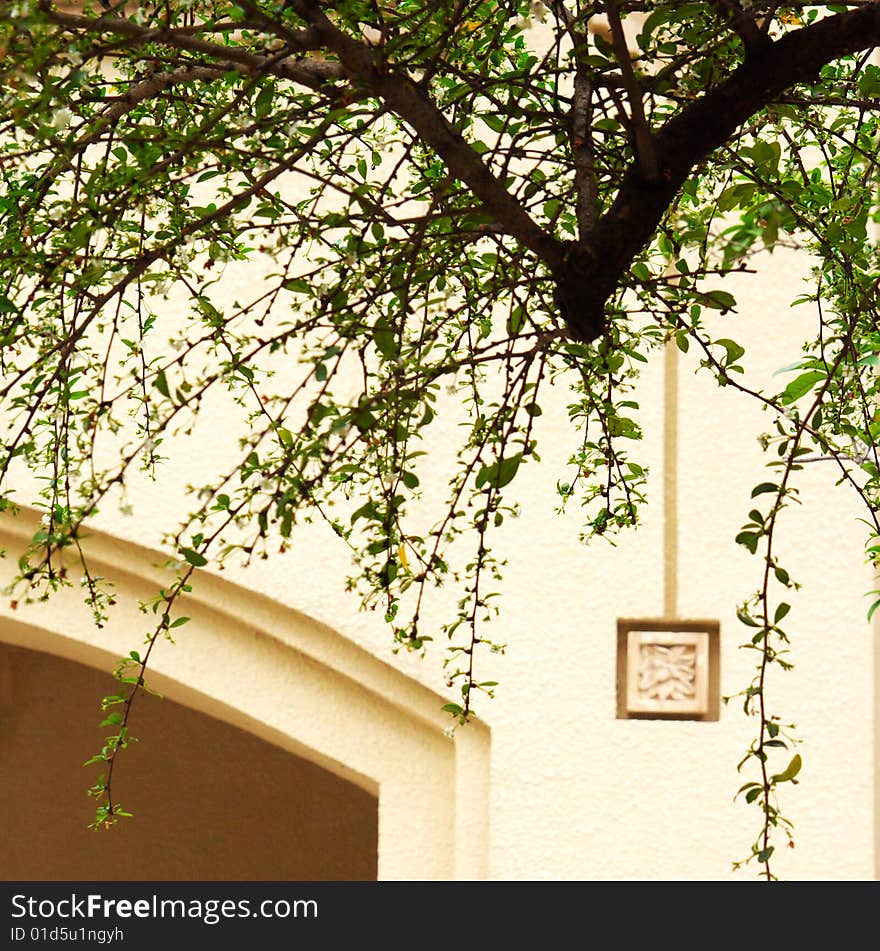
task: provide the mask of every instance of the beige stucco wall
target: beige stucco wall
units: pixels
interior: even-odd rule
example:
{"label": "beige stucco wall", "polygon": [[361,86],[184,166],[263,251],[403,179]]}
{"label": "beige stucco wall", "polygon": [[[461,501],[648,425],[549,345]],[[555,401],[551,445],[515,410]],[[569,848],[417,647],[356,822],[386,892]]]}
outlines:
{"label": "beige stucco wall", "polygon": [[[152,657],[150,685],[168,698],[226,722],[324,768],[378,797],[377,874],[385,879],[421,879],[478,878],[486,874],[488,733],[482,726],[454,745],[443,734],[442,698],[379,661],[330,628],[280,603],[206,574],[180,607],[192,618],[185,637],[159,644]],[[113,580],[119,602],[108,625],[95,630],[75,588],[65,589],[48,601],[30,604],[4,599],[0,604],[0,642],[53,654],[110,671],[118,658],[143,641],[144,619],[137,606],[166,578],[157,552],[96,532],[87,540],[95,571]],[[19,551],[38,522],[29,512],[0,522],[0,549]],[[53,768],[48,756],[45,776],[34,779],[47,782]],[[129,725],[137,737],[137,708]],[[136,810],[137,793],[130,793],[128,804]],[[20,702],[40,703],[39,693]],[[13,695],[18,690],[14,678],[8,688]]]}
{"label": "beige stucco wall", "polygon": [[[485,658],[480,676],[501,681],[496,699],[477,706],[492,735],[461,729],[453,742],[443,737],[441,644],[424,658],[394,655],[383,620],[342,592],[349,554],[322,525],[306,526],[288,553],[244,569],[231,565],[215,583],[205,571],[177,645],[162,645],[155,668],[172,696],[209,709],[215,702],[228,718],[379,791],[379,876],[581,879],[714,879],[730,877],[730,863],[744,855],[757,828],[758,811],[731,800],[742,781],[735,768],[751,738],[752,725],[734,704],[715,723],[619,720],[615,716],[616,618],[664,615],[664,362],[660,354],[645,371],[640,390],[645,438],[637,457],[652,468],[651,499],[642,528],[619,539],[617,545],[579,545],[577,511],[556,517],[554,487],[572,445],[562,394],[543,405],[543,464],[525,466],[517,480],[523,515],[506,523],[495,544],[509,558],[498,636],[509,644],[506,656]],[[798,476],[805,504],[784,514],[780,550],[794,577],[803,583],[790,616],[795,671],[771,681],[772,707],[799,726],[804,766],[798,786],[785,789],[785,809],[795,822],[797,847],[783,855],[777,870],[788,878],[861,879],[874,876],[873,640],[865,618],[871,579],[863,560],[857,508],[826,463],[816,463]],[[734,693],[748,682],[750,658],[734,608],[758,586],[758,561],[732,542],[750,507],[749,490],[764,477],[757,435],[769,419],[738,395],[717,387],[688,355],[679,365],[677,518],[677,615],[721,620],[721,693]],[[149,558],[138,545],[156,546],[169,518],[186,509],[181,487],[209,469],[221,453],[228,420],[208,414],[155,481],[129,486],[133,517],[106,506],[94,524],[120,543],[109,560],[137,575]],[[778,251],[762,264],[763,277],[742,278],[740,313],[718,318],[719,329],[749,345],[748,377],[756,383],[798,356],[798,341],[814,319],[807,309],[787,309],[805,264],[792,254]],[[120,603],[109,631],[95,632],[73,593],[47,605],[3,607],[20,643],[28,643],[28,628],[56,632],[37,646],[66,653],[77,657],[91,643],[110,667],[112,655],[138,645],[143,624],[133,605]],[[438,453],[454,446],[455,426],[440,420],[434,438]],[[463,804],[483,795],[486,803],[468,811]],[[302,630],[290,635],[291,617]]]}
{"label": "beige stucco wall", "polygon": [[[324,524],[302,527],[289,551],[244,569],[230,562],[222,578],[203,571],[187,613],[194,617],[174,645],[162,645],[156,660],[156,680],[169,697],[229,721],[378,795],[378,875],[387,878],[599,879],[725,879],[757,833],[759,813],[732,798],[744,778],[735,771],[755,727],[734,703],[714,722],[620,720],[615,717],[616,620],[620,617],[715,618],[721,622],[721,690],[728,695],[748,685],[752,659],[734,611],[759,585],[759,561],[732,541],[750,509],[749,489],[766,477],[757,438],[770,421],[756,406],[696,371],[695,355],[677,356],[678,400],[670,406],[669,366],[658,353],[638,388],[645,438],[633,454],[652,470],[650,502],[641,528],[610,545],[578,543],[578,509],[557,517],[555,486],[577,441],[568,426],[564,391],[545,395],[539,429],[544,463],[523,466],[515,483],[523,515],[506,523],[494,544],[508,559],[497,638],[508,643],[506,655],[484,658],[480,677],[500,681],[496,699],[478,703],[479,724],[444,737],[442,643],[435,644],[426,658],[392,654],[390,634],[382,620],[342,592],[350,555]],[[835,487],[832,463],[816,463],[797,476],[805,504],[784,513],[779,546],[784,562],[804,588],[794,597],[790,623],[795,671],[771,679],[770,703],[783,717],[797,723],[804,765],[798,785],[784,788],[785,812],[795,821],[796,848],[779,857],[778,873],[798,879],[867,879],[876,873],[875,638],[864,618],[873,581],[863,559],[864,527],[848,490]],[[208,480],[231,450],[229,405],[208,401],[193,434],[166,440],[162,450],[173,459],[152,480],[142,474],[129,480],[130,517],[108,504],[94,521],[102,557],[128,578],[111,626],[97,633],[72,592],[42,606],[0,604],[0,638],[110,669],[115,656],[138,645],[144,628],[133,599],[160,575],[149,568],[164,531],[190,509],[182,487]],[[739,311],[717,319],[717,332],[748,345],[747,381],[760,388],[775,370],[793,361],[816,319],[808,308],[788,309],[808,262],[788,251],[756,260],[759,275],[738,277]],[[432,428],[432,452],[447,459],[458,439],[454,415],[441,416]],[[230,274],[239,286],[259,284],[259,263]],[[24,534],[6,524],[1,542],[13,553]],[[428,496],[441,486],[422,479]]]}

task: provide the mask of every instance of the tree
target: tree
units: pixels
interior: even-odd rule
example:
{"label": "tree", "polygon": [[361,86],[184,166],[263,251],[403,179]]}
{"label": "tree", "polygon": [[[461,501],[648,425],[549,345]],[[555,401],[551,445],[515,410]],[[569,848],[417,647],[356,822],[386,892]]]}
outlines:
{"label": "tree", "polygon": [[[775,415],[769,476],[754,488],[752,511],[737,540],[759,558],[760,591],[738,609],[760,663],[740,698],[758,726],[745,760],[757,773],[740,791],[761,810],[760,832],[749,854],[771,878],[772,835],[790,828],[776,801],[777,788],[797,775],[800,757],[773,773],[768,754],[791,741],[766,704],[764,681],[769,666],[784,666],[786,590],[797,587],[773,548],[778,514],[797,497],[793,477],[810,451],[828,457],[865,504],[871,558],[880,551],[875,367],[879,361],[877,250],[866,234],[877,213],[875,178],[880,69],[870,59],[880,39],[880,3],[582,2],[371,0],[182,0],[139,6],[105,0],[72,8],[47,0],[0,3],[3,80],[0,327],[3,379],[2,506],[12,508],[17,475],[27,467],[46,474],[39,500],[45,522],[20,566],[20,586],[32,598],[72,582],[58,566],[61,549],[80,550],[80,527],[98,507],[119,499],[132,470],[158,466],[164,436],[191,424],[212,390],[228,390],[249,428],[234,466],[195,490],[193,515],[167,537],[180,571],[148,607],[157,620],[144,648],[119,663],[120,692],[103,700],[110,732],[98,756],[96,829],[125,814],[112,795],[112,777],[155,641],[186,622],[173,611],[196,569],[234,554],[265,557],[270,538],[288,538],[300,519],[326,518],[358,558],[353,580],[367,604],[381,603],[397,644],[419,651],[430,638],[418,623],[431,587],[456,582],[460,597],[447,626],[449,680],[461,693],[449,714],[466,722],[476,693],[496,686],[479,680],[478,652],[498,648],[487,630],[498,572],[489,538],[513,507],[514,480],[523,466],[539,460],[536,432],[542,388],[555,381],[571,388],[570,423],[579,441],[571,480],[557,485],[561,505],[582,504],[585,541],[637,523],[646,474],[628,449],[640,435],[632,389],[639,367],[667,344],[696,349],[718,384],[763,402]],[[721,278],[777,244],[806,248],[815,256],[816,335],[796,361],[797,374],[777,393],[752,391],[738,380],[745,350],[737,341],[713,335],[712,313],[737,307]],[[441,386],[453,387],[465,427],[443,512],[432,522],[419,509],[421,456],[429,449]],[[113,600],[83,558],[83,591],[99,625]],[[265,261],[272,272],[255,287],[229,286],[227,263]],[[185,309],[169,318],[169,295]]]}

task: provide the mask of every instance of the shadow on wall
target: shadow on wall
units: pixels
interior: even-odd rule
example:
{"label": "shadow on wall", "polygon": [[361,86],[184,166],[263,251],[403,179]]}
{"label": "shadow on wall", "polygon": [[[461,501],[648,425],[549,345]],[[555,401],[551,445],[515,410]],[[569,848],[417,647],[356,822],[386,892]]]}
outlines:
{"label": "shadow on wall", "polygon": [[95,807],[85,792],[101,770],[81,765],[101,747],[99,698],[118,691],[116,682],[104,672],[48,654],[0,644],[0,809],[3,831],[0,846],[0,873],[5,880],[250,880],[376,880],[378,809],[376,797],[320,767],[227,724],[173,702],[147,696],[138,701],[137,742],[130,747],[114,781],[117,800],[136,815],[108,831],[95,832],[87,828]]}

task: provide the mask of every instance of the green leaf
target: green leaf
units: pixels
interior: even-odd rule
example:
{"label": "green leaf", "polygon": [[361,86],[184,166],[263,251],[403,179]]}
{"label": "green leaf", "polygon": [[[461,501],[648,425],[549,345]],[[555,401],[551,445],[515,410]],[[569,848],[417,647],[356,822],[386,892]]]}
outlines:
{"label": "green leaf", "polygon": [[312,285],[307,281],[301,278],[293,278],[282,281],[282,286],[288,290],[297,293],[310,293],[313,289]]}
{"label": "green leaf", "polygon": [[378,351],[387,359],[392,360],[396,360],[399,354],[398,337],[388,321],[382,317],[375,323],[373,340]]}
{"label": "green leaf", "polygon": [[776,370],[773,373],[774,376],[797,369],[800,369],[809,364],[806,360],[801,359]]}
{"label": "green leaf", "polygon": [[801,769],[802,765],[802,761],[799,754],[795,754],[788,766],[784,771],[771,777],[771,782],[778,783],[792,781],[797,776]]}
{"label": "green leaf", "polygon": [[520,333],[525,322],[525,312],[522,306],[516,305],[511,312],[507,322],[507,331],[509,335],[514,336]]}
{"label": "green leaf", "polygon": [[757,550],[759,536],[755,532],[743,531],[736,536],[736,543],[744,545],[753,554],[755,554]]}
{"label": "green leaf", "polygon": [[607,421],[608,430],[611,436],[637,439],[640,435],[640,431],[636,422],[630,418],[617,416],[610,416]]}
{"label": "green leaf", "polygon": [[760,484],[754,488],[751,493],[751,497],[754,498],[762,494],[765,494],[773,492],[778,492],[779,486],[774,483],[765,482]]}
{"label": "green leaf", "polygon": [[[720,338],[714,343],[725,348],[727,355],[725,366],[734,364],[739,358],[745,354],[745,348],[734,341],[726,338]],[[721,292],[715,292],[716,296]],[[734,300],[731,306],[736,303]]]}
{"label": "green leaf", "polygon": [[195,567],[201,567],[208,564],[208,560],[200,553],[190,548],[182,548],[181,552],[186,561],[191,565]]}
{"label": "green leaf", "polygon": [[781,400],[783,404],[788,405],[795,402],[811,390],[818,383],[827,379],[827,374],[821,371],[812,370],[801,374],[787,385],[781,396]]}
{"label": "green leaf", "polygon": [[476,487],[480,488],[484,485],[488,484],[497,488],[502,488],[513,480],[522,461],[523,454],[519,453],[507,458],[502,458],[489,465],[484,465],[478,473],[475,482]]}
{"label": "green leaf", "polygon": [[270,111],[275,94],[275,89],[270,85],[266,85],[258,95],[254,103],[254,110],[257,116],[264,116]]}
{"label": "green leaf", "polygon": [[726,291],[714,290],[701,295],[700,299],[705,306],[723,311],[727,311],[733,309],[736,305],[736,300],[734,296]]}
{"label": "green leaf", "polygon": [[170,398],[169,388],[164,368],[159,371],[154,379],[153,385],[161,394],[167,398]]}

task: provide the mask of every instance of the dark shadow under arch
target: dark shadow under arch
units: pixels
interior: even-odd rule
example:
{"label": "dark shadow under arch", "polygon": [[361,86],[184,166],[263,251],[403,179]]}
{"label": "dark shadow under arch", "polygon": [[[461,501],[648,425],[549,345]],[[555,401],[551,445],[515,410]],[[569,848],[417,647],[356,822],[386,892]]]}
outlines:
{"label": "dark shadow under arch", "polygon": [[128,751],[116,790],[120,802],[136,814],[112,830],[97,833],[86,828],[94,809],[85,792],[100,770],[81,766],[101,745],[99,699],[119,686],[106,672],[49,654],[0,643],[0,809],[3,831],[0,843],[0,869],[5,880],[287,880],[375,880],[377,873],[378,805],[376,796],[316,765],[221,721],[171,701],[148,697],[140,699],[135,734],[142,740]]}

